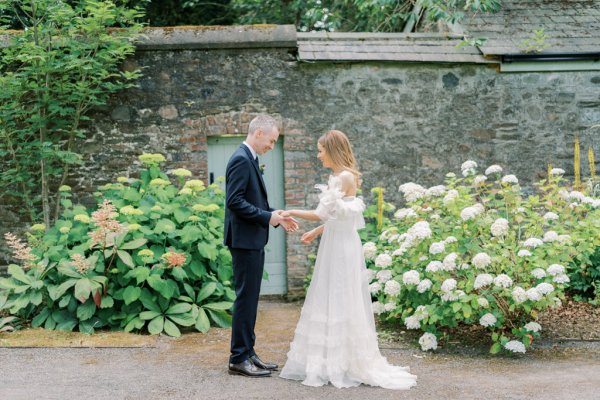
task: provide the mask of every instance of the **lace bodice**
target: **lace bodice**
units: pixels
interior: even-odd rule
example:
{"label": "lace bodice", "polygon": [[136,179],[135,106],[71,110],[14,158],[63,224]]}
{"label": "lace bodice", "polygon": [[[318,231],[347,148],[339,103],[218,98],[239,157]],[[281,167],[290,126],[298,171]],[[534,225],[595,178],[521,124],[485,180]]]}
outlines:
{"label": "lace bodice", "polygon": [[319,197],[320,201],[315,212],[324,222],[333,221],[354,221],[354,228],[359,229],[364,228],[364,219],[362,214],[365,208],[364,202],[360,197],[352,196],[345,196],[341,189],[343,185],[339,176],[330,175],[328,185],[318,184],[314,186],[321,191]]}

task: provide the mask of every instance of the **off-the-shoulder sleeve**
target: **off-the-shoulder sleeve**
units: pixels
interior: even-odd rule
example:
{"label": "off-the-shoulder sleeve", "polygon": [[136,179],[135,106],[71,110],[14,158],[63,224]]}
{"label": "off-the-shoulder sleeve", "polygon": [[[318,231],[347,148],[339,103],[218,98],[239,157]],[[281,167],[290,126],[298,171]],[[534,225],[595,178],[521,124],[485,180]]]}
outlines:
{"label": "off-the-shoulder sleeve", "polygon": [[337,200],[342,200],[344,193],[336,187],[329,187],[326,185],[319,184],[314,186],[322,192],[318,195],[320,200],[315,212],[319,217],[322,221],[326,221],[330,219],[335,216]]}
{"label": "off-the-shoulder sleeve", "polygon": [[336,217],[342,219],[347,219],[354,218],[354,225],[355,229],[362,229],[365,227],[365,223],[363,215],[365,208],[365,204],[361,198],[356,197],[351,199],[338,199],[336,202]]}

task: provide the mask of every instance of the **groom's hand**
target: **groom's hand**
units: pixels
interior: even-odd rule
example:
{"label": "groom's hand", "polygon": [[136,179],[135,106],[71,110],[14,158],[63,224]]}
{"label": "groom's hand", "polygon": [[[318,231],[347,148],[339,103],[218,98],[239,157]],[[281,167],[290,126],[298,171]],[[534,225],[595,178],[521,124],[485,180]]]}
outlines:
{"label": "groom's hand", "polygon": [[[298,228],[298,224],[296,220],[289,215],[289,213],[283,210],[277,210],[272,213],[271,221],[270,223],[275,227],[280,225],[288,232],[295,232]],[[276,224],[272,223],[276,221]]]}

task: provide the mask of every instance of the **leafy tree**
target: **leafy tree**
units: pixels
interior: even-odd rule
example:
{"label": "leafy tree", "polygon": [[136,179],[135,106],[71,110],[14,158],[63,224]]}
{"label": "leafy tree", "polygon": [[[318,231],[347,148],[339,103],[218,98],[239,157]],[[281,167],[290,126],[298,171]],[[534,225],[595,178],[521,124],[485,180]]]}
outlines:
{"label": "leafy tree", "polygon": [[84,136],[82,127],[89,118],[88,113],[92,108],[105,104],[110,94],[134,85],[134,80],[141,75],[138,71],[123,71],[119,69],[120,62],[135,51],[133,42],[143,25],[135,21],[144,15],[139,9],[130,9],[110,1],[80,1],[73,5],[57,0],[0,0],[0,16],[5,24],[18,21],[23,31],[12,34],[10,43],[0,53],[0,125],[0,186],[4,187],[0,195],[22,203],[24,212],[32,222],[42,216],[46,226],[50,226],[50,220],[58,218],[59,208],[56,192],[65,182],[71,167],[82,162],[73,147],[76,139]]}

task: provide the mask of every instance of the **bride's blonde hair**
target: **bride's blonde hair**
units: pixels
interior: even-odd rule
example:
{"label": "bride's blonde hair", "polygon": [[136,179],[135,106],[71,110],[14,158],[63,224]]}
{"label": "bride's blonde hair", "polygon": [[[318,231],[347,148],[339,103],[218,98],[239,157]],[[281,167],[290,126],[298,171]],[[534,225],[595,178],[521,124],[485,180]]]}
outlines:
{"label": "bride's blonde hair", "polygon": [[346,135],[342,132],[338,130],[330,130],[319,138],[318,141],[323,147],[333,163],[337,166],[341,167],[350,172],[355,176],[355,180],[358,188],[360,185],[360,178],[361,174],[358,170],[357,165],[350,142]]}

